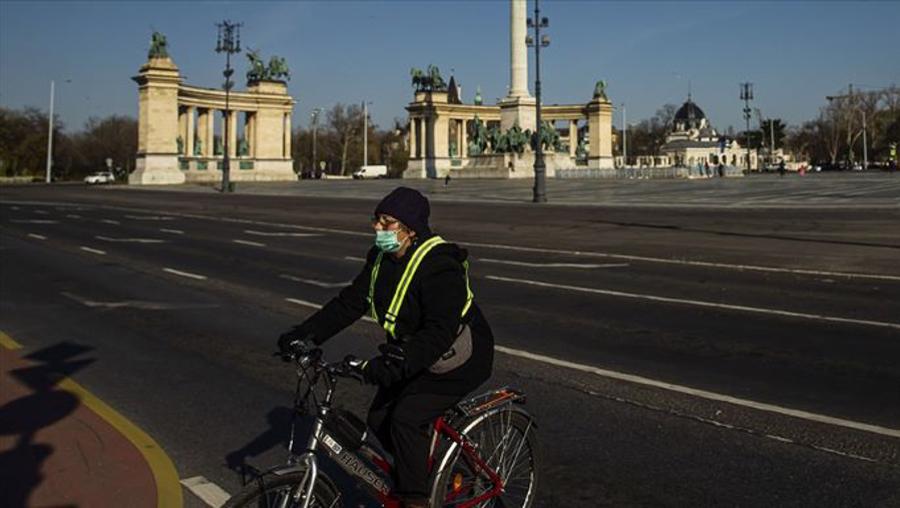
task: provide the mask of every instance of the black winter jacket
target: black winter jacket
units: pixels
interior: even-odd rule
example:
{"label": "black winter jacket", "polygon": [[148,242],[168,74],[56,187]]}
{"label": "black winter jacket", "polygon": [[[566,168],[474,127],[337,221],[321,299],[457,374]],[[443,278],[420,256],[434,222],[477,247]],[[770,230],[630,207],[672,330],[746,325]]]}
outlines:
{"label": "black winter jacket", "polygon": [[[436,246],[424,257],[410,285],[396,321],[395,339],[386,333],[387,342],[401,341],[407,358],[405,386],[402,391],[409,393],[463,394],[473,390],[490,377],[493,360],[493,335],[477,304],[473,303],[466,315],[460,319],[467,295],[464,269],[462,263],[467,257],[467,251],[451,243],[443,243]],[[350,285],[346,287],[320,310],[300,325],[302,332],[311,333],[313,342],[321,344],[369,312],[368,295],[372,269],[379,250],[374,247],[367,253],[366,264]],[[386,253],[382,258],[374,290],[374,302],[380,326],[404,270],[416,249],[427,237],[416,241],[399,260]],[[455,340],[461,321],[470,325],[473,338],[473,356],[460,367],[444,374],[431,374],[427,369],[449,349]]]}

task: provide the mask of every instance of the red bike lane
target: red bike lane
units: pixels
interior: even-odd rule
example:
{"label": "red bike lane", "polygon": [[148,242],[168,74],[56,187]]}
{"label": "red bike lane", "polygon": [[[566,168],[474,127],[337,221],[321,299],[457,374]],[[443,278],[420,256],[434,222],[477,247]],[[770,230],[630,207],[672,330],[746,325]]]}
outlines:
{"label": "red bike lane", "polygon": [[25,355],[20,345],[0,331],[0,505],[13,507],[38,506],[81,506],[182,507],[182,493],[177,473],[170,459],[151,437],[67,376],[92,361],[65,358],[73,349],[72,345],[63,344]]}

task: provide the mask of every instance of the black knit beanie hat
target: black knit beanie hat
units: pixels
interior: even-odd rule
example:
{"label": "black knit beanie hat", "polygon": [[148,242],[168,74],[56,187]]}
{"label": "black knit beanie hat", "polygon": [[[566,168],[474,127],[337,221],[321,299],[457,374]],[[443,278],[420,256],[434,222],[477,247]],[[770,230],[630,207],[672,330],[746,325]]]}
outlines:
{"label": "black knit beanie hat", "polygon": [[419,191],[406,187],[398,187],[381,200],[375,209],[375,215],[385,214],[396,218],[422,238],[431,236],[431,231],[428,223],[430,212],[430,206],[428,200]]}

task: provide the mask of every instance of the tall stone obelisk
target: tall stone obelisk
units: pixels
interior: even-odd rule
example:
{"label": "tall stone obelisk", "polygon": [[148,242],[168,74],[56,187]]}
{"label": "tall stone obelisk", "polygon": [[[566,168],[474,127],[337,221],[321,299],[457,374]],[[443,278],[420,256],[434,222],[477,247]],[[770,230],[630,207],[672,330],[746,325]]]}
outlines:
{"label": "tall stone obelisk", "polygon": [[507,96],[500,101],[501,113],[501,127],[504,131],[510,128],[516,123],[524,130],[529,129],[533,131],[536,125],[535,112],[535,100],[530,94],[528,87],[528,60],[526,40],[527,32],[527,4],[526,0],[510,0],[510,81]]}

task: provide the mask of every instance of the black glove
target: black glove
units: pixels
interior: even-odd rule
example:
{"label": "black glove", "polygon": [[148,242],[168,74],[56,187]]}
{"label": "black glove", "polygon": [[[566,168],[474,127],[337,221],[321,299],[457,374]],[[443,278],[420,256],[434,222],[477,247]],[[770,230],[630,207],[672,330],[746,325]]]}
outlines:
{"label": "black glove", "polygon": [[378,356],[371,359],[364,364],[362,368],[362,373],[365,381],[370,384],[374,384],[385,387],[393,384],[402,379],[402,371],[384,356]]}
{"label": "black glove", "polygon": [[384,343],[378,346],[379,351],[381,352],[382,356],[402,370],[406,363],[406,354],[402,346],[396,344]]}
{"label": "black glove", "polygon": [[296,350],[300,350],[304,351],[314,348],[314,342],[313,340],[314,334],[308,331],[301,326],[295,326],[290,330],[282,334],[278,340],[278,348],[282,355],[288,354]]}

